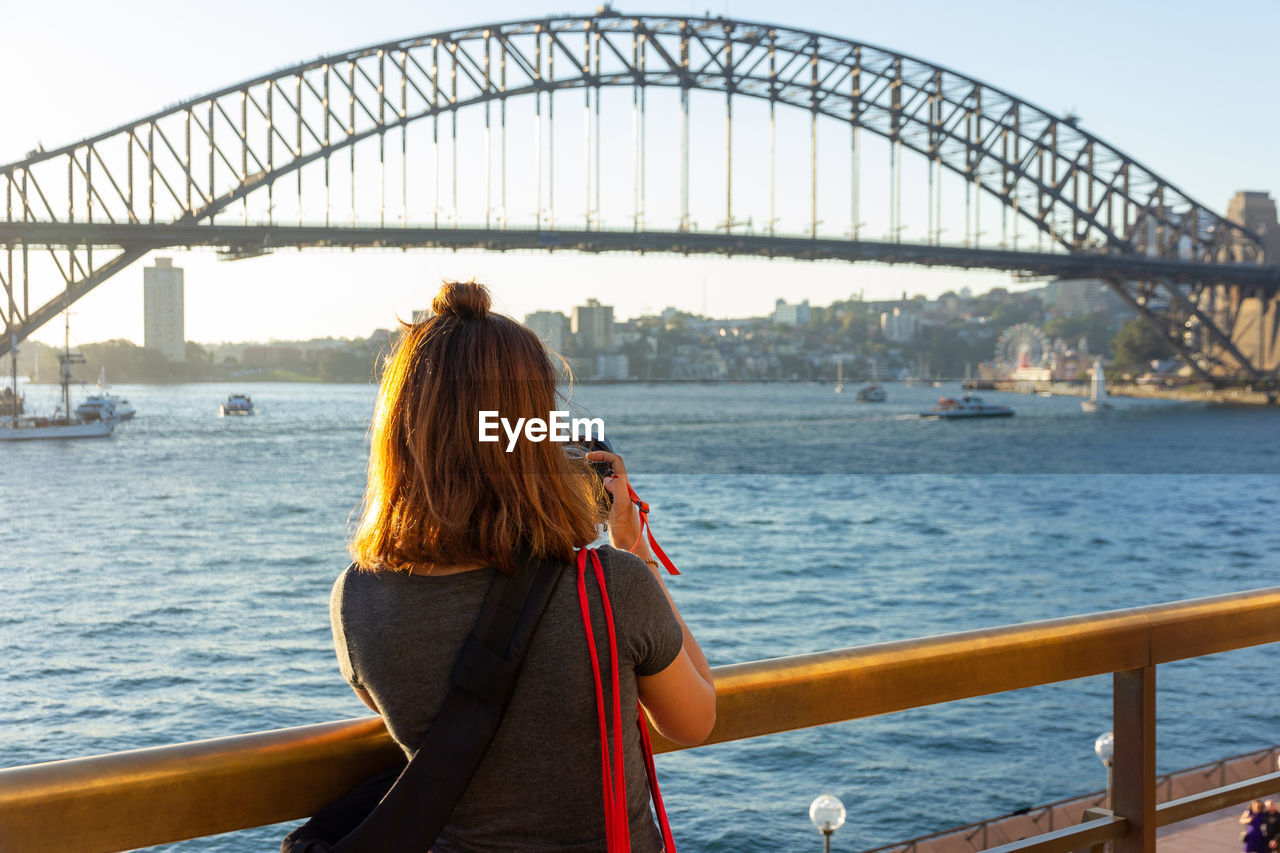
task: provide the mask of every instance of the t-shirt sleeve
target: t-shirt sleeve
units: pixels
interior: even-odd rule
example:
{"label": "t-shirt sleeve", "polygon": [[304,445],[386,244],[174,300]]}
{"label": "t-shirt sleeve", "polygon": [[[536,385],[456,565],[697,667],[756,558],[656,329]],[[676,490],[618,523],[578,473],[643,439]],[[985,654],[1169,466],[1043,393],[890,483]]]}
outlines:
{"label": "t-shirt sleeve", "polygon": [[683,643],[682,629],[659,582],[640,559],[629,553],[614,551],[613,557],[624,599],[618,609],[622,612],[615,617],[625,625],[625,641],[632,655],[636,674],[642,676],[654,675],[669,666],[680,653]]}
{"label": "t-shirt sleeve", "polygon": [[351,570],[347,569],[336,580],[331,592],[330,605],[330,618],[335,650],[341,672],[344,678],[352,687],[364,690],[352,663],[344,625],[343,604],[346,592],[346,583]]}

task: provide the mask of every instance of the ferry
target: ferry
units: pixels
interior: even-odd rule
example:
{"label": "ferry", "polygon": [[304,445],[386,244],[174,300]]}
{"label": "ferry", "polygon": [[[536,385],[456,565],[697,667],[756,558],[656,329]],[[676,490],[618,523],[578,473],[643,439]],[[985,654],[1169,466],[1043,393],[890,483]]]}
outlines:
{"label": "ferry", "polygon": [[97,385],[99,393],[88,396],[74,411],[80,419],[87,421],[113,419],[120,421],[132,419],[137,412],[125,397],[108,394],[105,378],[105,368],[102,368]]}
{"label": "ferry", "polygon": [[254,404],[248,395],[240,394],[231,394],[226,401],[220,404],[219,409],[220,416],[248,416],[254,414]]}
{"label": "ferry", "polygon": [[919,413],[922,418],[954,419],[973,418],[1006,417],[1014,415],[1014,411],[1007,406],[984,403],[979,397],[967,392],[960,400],[946,397],[939,399],[934,409]]}

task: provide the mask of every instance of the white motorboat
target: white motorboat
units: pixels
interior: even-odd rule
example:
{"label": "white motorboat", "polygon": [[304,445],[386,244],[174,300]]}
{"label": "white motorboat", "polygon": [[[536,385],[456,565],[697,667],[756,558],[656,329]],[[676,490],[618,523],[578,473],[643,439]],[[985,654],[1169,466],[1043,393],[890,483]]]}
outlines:
{"label": "white motorboat", "polygon": [[[0,441],[52,439],[98,438],[110,436],[117,422],[113,408],[109,414],[105,409],[98,420],[87,421],[73,415],[70,404],[71,364],[84,364],[85,358],[77,353],[72,353],[69,348],[69,322],[68,318],[63,352],[59,354],[62,395],[62,404],[52,417],[19,417],[15,411],[7,422],[0,424]],[[16,388],[16,363],[17,349],[16,344],[11,347],[11,358],[13,383]]]}
{"label": "white motorboat", "polygon": [[134,417],[136,411],[126,398],[108,393],[105,378],[105,367],[101,370],[98,382],[98,393],[88,396],[75,410],[77,416],[86,421],[100,420],[113,417],[118,421],[128,420]]}
{"label": "white motorboat", "polygon": [[855,399],[860,402],[885,402],[888,398],[883,386],[878,383],[874,383],[863,387],[858,392]]}
{"label": "white motorboat", "polygon": [[1014,415],[1014,411],[1007,406],[984,403],[979,397],[967,392],[962,398],[958,399],[944,397],[939,399],[934,409],[919,413],[922,418],[951,419],[1006,417]]}
{"label": "white motorboat", "polygon": [[1101,357],[1095,359],[1092,375],[1089,398],[1081,400],[1082,411],[1086,413],[1096,413],[1112,409],[1113,405],[1107,399],[1108,395],[1106,389],[1105,376],[1102,366]]}
{"label": "white motorboat", "polygon": [[220,416],[248,416],[254,414],[254,406],[252,401],[248,395],[240,394],[231,394],[224,403],[220,404],[219,411]]}

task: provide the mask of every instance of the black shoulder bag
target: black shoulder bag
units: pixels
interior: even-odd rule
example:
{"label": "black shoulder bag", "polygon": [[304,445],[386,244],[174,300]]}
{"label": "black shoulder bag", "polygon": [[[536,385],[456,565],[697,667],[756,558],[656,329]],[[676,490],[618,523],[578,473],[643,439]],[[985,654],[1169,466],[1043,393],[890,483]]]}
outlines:
{"label": "black shoulder bag", "polygon": [[496,572],[488,590],[476,624],[459,653],[445,699],[422,744],[403,769],[383,772],[320,811],[307,823],[291,832],[281,844],[281,853],[420,853],[430,849],[467,787],[504,717],[531,637],[547,605],[564,566],[559,562],[545,560],[527,562],[515,578]]}

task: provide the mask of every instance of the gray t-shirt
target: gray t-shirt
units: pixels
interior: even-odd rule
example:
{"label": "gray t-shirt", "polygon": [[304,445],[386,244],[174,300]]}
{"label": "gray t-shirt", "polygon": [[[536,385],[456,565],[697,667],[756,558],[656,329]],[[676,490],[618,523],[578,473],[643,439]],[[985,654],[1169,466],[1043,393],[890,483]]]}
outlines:
{"label": "gray t-shirt", "polygon": [[[605,851],[600,746],[594,684],[577,591],[575,566],[561,577],[531,643],[506,716],[471,783],[432,850],[436,853],[471,851]],[[338,577],[331,595],[331,622],[341,671],[350,684],[369,692],[395,741],[409,754],[422,742],[447,693],[450,675],[463,641],[471,633],[494,570],[488,569],[438,576],[347,570]],[[649,791],[636,723],[637,675],[652,675],[668,667],[682,648],[682,631],[659,584],[645,564],[633,555],[605,546],[598,549],[609,593],[616,630],[627,797],[632,849],[637,853],[661,852],[662,844],[649,807]],[[589,558],[586,577],[602,680],[609,669],[607,631]],[[611,714],[611,689],[603,683],[606,712]]]}

